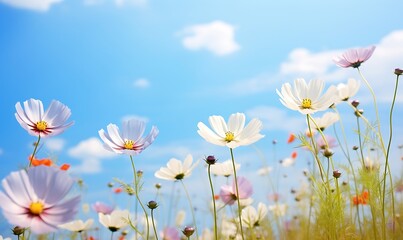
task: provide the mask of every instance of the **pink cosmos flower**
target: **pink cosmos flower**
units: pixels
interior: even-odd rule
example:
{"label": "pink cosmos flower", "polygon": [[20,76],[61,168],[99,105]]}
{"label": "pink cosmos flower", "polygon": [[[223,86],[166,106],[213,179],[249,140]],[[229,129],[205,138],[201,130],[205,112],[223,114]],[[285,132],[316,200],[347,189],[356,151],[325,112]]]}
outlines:
{"label": "pink cosmos flower", "polygon": [[172,227],[165,227],[161,233],[161,236],[162,240],[180,240],[180,236],[179,233],[176,228]]}
{"label": "pink cosmos flower", "polygon": [[133,155],[137,155],[140,153],[152,143],[158,135],[159,131],[157,127],[153,126],[148,136],[144,138],[142,137],[145,130],[145,122],[141,120],[137,119],[132,119],[123,121],[123,128],[121,133],[118,127],[114,124],[108,124],[106,133],[103,129],[99,130],[99,135],[104,142],[104,146],[107,150],[115,152],[121,154]]}
{"label": "pink cosmos flower", "polygon": [[114,209],[114,207],[112,207],[102,202],[95,202],[92,206],[93,210],[97,212],[97,213],[110,214]]}
{"label": "pink cosmos flower", "polygon": [[[225,185],[221,187],[220,196],[222,200],[225,204],[232,205],[234,204],[238,197],[236,194],[236,190],[235,181],[233,181],[232,185]],[[246,178],[242,177],[238,177],[237,180],[238,185],[239,199],[245,199],[249,198],[252,194],[253,193],[253,189],[252,185]]]}
{"label": "pink cosmos flower", "polygon": [[43,234],[56,231],[59,225],[72,221],[75,215],[78,211],[81,196],[77,196],[64,200],[73,185],[74,181],[66,172],[58,169],[44,166],[39,166],[25,170],[13,172],[4,179],[2,181],[4,192],[0,191],[0,206],[4,216],[10,224],[30,229],[34,234]]}
{"label": "pink cosmos flower", "polygon": [[36,136],[47,137],[57,135],[61,133],[70,126],[75,122],[65,123],[70,116],[71,112],[69,108],[63,104],[58,101],[54,100],[51,103],[48,109],[44,113],[43,103],[39,100],[33,99],[29,99],[23,103],[24,110],[19,102],[15,105],[16,109],[15,115],[17,120],[22,127],[27,130],[30,135]]}
{"label": "pink cosmos flower", "polygon": [[372,55],[376,47],[375,46],[371,46],[371,47],[364,48],[350,49],[345,52],[340,56],[334,58],[333,60],[337,65],[341,67],[346,68],[350,67],[357,68],[364,62],[369,59]]}

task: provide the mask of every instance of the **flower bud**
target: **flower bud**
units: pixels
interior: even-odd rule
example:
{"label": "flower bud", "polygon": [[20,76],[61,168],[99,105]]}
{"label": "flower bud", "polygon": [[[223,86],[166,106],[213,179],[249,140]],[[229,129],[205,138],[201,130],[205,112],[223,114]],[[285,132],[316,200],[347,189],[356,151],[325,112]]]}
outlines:
{"label": "flower bud", "polygon": [[357,100],[353,100],[351,103],[356,109],[359,104],[359,101]]}
{"label": "flower bud", "polygon": [[358,109],[360,110],[357,110],[354,112],[355,116],[360,117],[362,114],[363,116],[364,110],[362,109]]}
{"label": "flower bud", "polygon": [[144,176],[143,175],[143,171],[142,170],[138,170],[137,172],[137,176],[140,177]]}
{"label": "flower bud", "polygon": [[274,139],[272,142],[273,145],[277,144],[277,140]]}
{"label": "flower bud", "polygon": [[327,148],[323,151],[323,154],[326,158],[330,158],[334,153],[331,149]]}
{"label": "flower bud", "polygon": [[159,189],[163,186],[159,183],[156,183],[155,186],[156,189]]}
{"label": "flower bud", "polygon": [[217,161],[217,159],[213,156],[211,155],[205,158],[205,162],[209,165],[212,165],[216,163]]}
{"label": "flower bud", "polygon": [[156,209],[158,207],[158,203],[157,202],[152,200],[153,201],[149,201],[147,205],[150,209]]}
{"label": "flower bud", "polygon": [[12,231],[14,235],[18,236],[22,235],[25,231],[27,229],[17,226],[13,228]]}
{"label": "flower bud", "polygon": [[333,173],[333,177],[337,179],[340,178],[340,177],[342,173],[338,170],[334,170]]}
{"label": "flower bud", "polygon": [[110,182],[106,185],[110,188],[112,188],[114,185],[114,183],[112,182]]}
{"label": "flower bud", "polygon": [[195,230],[195,229],[194,227],[186,226],[183,230],[182,232],[185,236],[189,238],[191,236],[192,236]]}
{"label": "flower bud", "polygon": [[353,146],[352,150],[353,149],[355,151],[359,149],[359,147],[357,146]]}
{"label": "flower bud", "polygon": [[397,76],[399,76],[403,74],[403,70],[398,68],[396,68],[394,72]]}

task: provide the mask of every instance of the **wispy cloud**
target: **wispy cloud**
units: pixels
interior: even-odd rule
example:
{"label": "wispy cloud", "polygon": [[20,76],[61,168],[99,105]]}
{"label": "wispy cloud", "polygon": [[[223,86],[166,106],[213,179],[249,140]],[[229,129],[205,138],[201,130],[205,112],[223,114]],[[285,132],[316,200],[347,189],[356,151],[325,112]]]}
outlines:
{"label": "wispy cloud", "polygon": [[305,130],[305,126],[304,117],[303,119],[299,113],[297,116],[293,116],[293,112],[286,110],[289,110],[284,108],[282,109],[278,108],[269,106],[258,106],[247,111],[246,110],[246,114],[252,118],[258,118],[263,122],[263,126],[265,130],[282,130],[292,132],[299,132]]}
{"label": "wispy cloud", "polygon": [[115,0],[115,4],[119,7],[126,6],[124,5],[129,5],[141,7],[146,6],[148,2],[148,0]]}
{"label": "wispy cloud", "polygon": [[[313,52],[308,49],[302,48],[297,48],[290,52],[286,61],[280,64],[278,72],[272,73],[263,73],[251,78],[239,81],[234,83],[230,86],[225,86],[223,91],[230,91],[232,96],[246,95],[269,91],[274,92],[274,89],[279,88],[283,82],[293,82],[295,78],[301,77],[306,79],[319,78],[323,79],[329,83],[346,82],[348,78],[352,78],[360,79],[359,75],[355,69],[346,69],[337,67],[332,59],[348,49],[341,49]],[[379,102],[390,102],[393,90],[395,77],[393,74],[394,69],[402,66],[401,56],[403,55],[403,30],[399,30],[390,33],[380,40],[379,43],[374,43],[376,49],[373,55],[367,62],[363,63],[360,69],[375,90]],[[364,89],[359,92],[360,99],[365,101],[369,99],[368,95]],[[403,102],[403,95],[397,97],[397,102]],[[366,46],[353,46],[350,48],[361,47],[368,47]],[[362,88],[366,87],[363,83]]]}
{"label": "wispy cloud", "polygon": [[52,4],[58,3],[64,1],[62,0],[0,0],[2,3],[12,6],[12,7],[21,8],[37,11],[43,11],[41,12],[47,11],[49,10]]}
{"label": "wispy cloud", "polygon": [[239,50],[240,48],[239,44],[235,40],[235,27],[229,24],[222,21],[212,21],[214,22],[203,24],[194,25],[187,27],[181,31],[181,35],[185,35],[182,41],[183,46],[188,49],[193,51],[204,49],[209,51],[217,55],[221,56],[230,54]]}
{"label": "wispy cloud", "polygon": [[75,173],[98,173],[102,171],[102,167],[101,162],[102,160],[112,158],[116,156],[116,154],[105,149],[104,148],[102,143],[98,139],[94,137],[95,138],[90,138],[82,141],[74,147],[68,150],[69,156],[73,157],[81,161],[81,165],[76,165],[71,167],[71,171]]}
{"label": "wispy cloud", "polygon": [[65,144],[65,140],[61,138],[49,138],[44,141],[44,143],[45,147],[50,151],[58,152],[62,150],[64,148]]}
{"label": "wispy cloud", "polygon": [[149,88],[150,86],[150,81],[148,79],[142,78],[140,78],[133,81],[133,86],[136,88],[142,89]]}

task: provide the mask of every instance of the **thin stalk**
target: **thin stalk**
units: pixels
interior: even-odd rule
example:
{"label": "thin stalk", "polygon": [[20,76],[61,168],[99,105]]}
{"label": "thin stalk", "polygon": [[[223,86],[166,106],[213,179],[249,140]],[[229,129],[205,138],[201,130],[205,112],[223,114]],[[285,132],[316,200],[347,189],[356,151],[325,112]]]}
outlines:
{"label": "thin stalk", "polygon": [[215,240],[218,240],[218,235],[217,220],[216,207],[214,191],[213,185],[211,177],[211,169],[210,171],[211,166],[212,165],[208,164],[208,175],[211,191],[213,203],[213,207],[214,225],[214,232]]}
{"label": "thin stalk", "polygon": [[314,150],[314,154],[313,154],[316,161],[317,162],[320,173],[321,178],[323,183],[325,183],[324,177],[323,174],[323,167],[318,157],[317,156],[317,152],[318,152],[316,147],[316,143],[314,141],[312,130],[310,123],[310,116],[311,115],[307,114],[307,122],[311,140],[312,146]]}
{"label": "thin stalk", "polygon": [[192,215],[193,223],[194,226],[197,239],[199,239],[198,230],[196,225],[196,221],[195,217],[194,210],[190,196],[184,183],[182,180],[180,180],[182,184],[188,200]]}
{"label": "thin stalk", "polygon": [[236,190],[237,197],[238,211],[238,215],[240,227],[241,237],[242,235],[242,240],[244,240],[244,236],[242,224],[241,209],[240,201],[239,196],[238,184],[237,179],[235,163],[233,152],[233,150],[234,149],[230,148],[230,151],[232,162],[234,174],[234,178]]}
{"label": "thin stalk", "polygon": [[157,240],[158,240],[158,235],[155,224],[154,219],[153,210],[155,209],[151,209],[151,215],[152,223],[154,231],[154,232],[156,239]]}
{"label": "thin stalk", "polygon": [[359,142],[359,146],[360,152],[362,162],[362,166],[364,169],[365,165],[363,152],[363,148],[361,134],[360,126],[359,117],[357,116],[356,118],[357,122],[358,138]]}
{"label": "thin stalk", "polygon": [[393,98],[389,117],[389,136],[386,154],[385,166],[384,170],[383,181],[383,191],[382,208],[384,212],[385,204],[386,184],[386,178],[387,170],[389,171],[390,181],[390,183],[392,187],[391,195],[392,199],[392,215],[393,225],[395,221],[394,196],[394,193],[391,173],[389,165],[389,157],[392,138],[393,130],[392,118],[393,110],[397,94],[398,85],[399,81],[399,75],[397,75]]}
{"label": "thin stalk", "polygon": [[146,231],[146,239],[148,240],[149,238],[149,224],[148,215],[146,210],[139,196],[139,188],[137,178],[137,174],[134,163],[132,156],[131,154],[130,157],[130,158],[133,171],[135,188],[136,193],[135,193],[137,200],[144,212],[146,219],[147,230]]}
{"label": "thin stalk", "polygon": [[35,146],[32,154],[30,157],[29,167],[31,167],[32,163],[32,161],[34,158],[39,144],[41,137],[39,133],[38,138],[38,139],[36,143],[35,142]]}

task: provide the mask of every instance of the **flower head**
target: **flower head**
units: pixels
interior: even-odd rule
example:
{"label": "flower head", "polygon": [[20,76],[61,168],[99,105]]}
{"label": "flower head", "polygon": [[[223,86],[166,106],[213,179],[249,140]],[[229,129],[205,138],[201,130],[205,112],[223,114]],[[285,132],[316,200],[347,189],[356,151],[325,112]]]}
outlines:
{"label": "flower head", "polygon": [[112,207],[104,203],[100,202],[95,202],[92,206],[93,210],[97,212],[97,213],[110,214],[114,209],[114,207]]}
{"label": "flower head", "polygon": [[364,191],[360,194],[355,196],[353,196],[352,201],[354,205],[360,205],[358,204],[366,205],[368,203],[369,199],[369,193],[368,191]]}
{"label": "flower head", "polygon": [[128,220],[130,216],[130,214],[128,210],[115,210],[108,214],[98,213],[99,221],[103,226],[107,228],[112,232],[118,231],[120,229],[128,225]]}
{"label": "flower head", "polygon": [[181,180],[191,175],[191,173],[194,168],[198,163],[192,164],[193,159],[192,155],[188,154],[183,162],[183,164],[180,160],[173,158],[171,158],[167,164],[167,167],[162,167],[156,172],[155,173],[155,177],[166,180],[176,181],[177,180]]}
{"label": "flower head", "polygon": [[238,198],[239,197],[240,200],[249,198],[252,195],[253,191],[252,185],[246,178],[242,177],[238,177],[237,179],[239,196],[238,196],[237,197],[236,190],[235,181],[233,181],[232,185],[226,185],[222,186],[220,192],[220,196],[222,200],[225,204],[231,205],[235,203],[235,202]]}
{"label": "flower head", "polygon": [[74,122],[66,123],[67,119],[70,117],[71,113],[70,109],[59,101],[53,100],[50,105],[48,109],[44,113],[43,103],[39,100],[33,99],[29,99],[23,103],[24,110],[19,102],[15,105],[16,109],[15,117],[21,126],[31,135],[36,136],[47,137],[57,135],[61,133],[66,129],[71,126]]}
{"label": "flower head", "polygon": [[123,121],[123,128],[121,132],[118,127],[114,124],[108,124],[106,133],[103,128],[98,132],[100,137],[104,142],[104,146],[107,150],[115,152],[120,154],[137,155],[139,154],[150,145],[151,145],[157,136],[159,132],[158,127],[153,126],[148,136],[142,138],[145,130],[145,122],[139,119],[131,119],[129,120]]}
{"label": "flower head", "polygon": [[81,220],[76,220],[63,224],[59,225],[60,228],[66,229],[73,232],[79,232],[86,231],[90,229],[92,225],[94,220],[92,219],[88,219],[88,220],[84,222]]}
{"label": "flower head", "polygon": [[2,208],[3,214],[10,224],[19,226],[25,228],[29,227],[32,232],[36,234],[42,234],[56,231],[59,225],[72,220],[78,211],[80,200],[80,196],[76,196],[66,200],[64,200],[73,185],[74,181],[67,173],[56,168],[52,168],[43,166],[39,166],[26,170],[22,170],[12,173],[2,180],[2,185],[5,192],[0,192],[0,208]]}
{"label": "flower head", "polygon": [[294,81],[294,88],[288,83],[283,84],[280,91],[277,89],[276,91],[280,98],[281,103],[288,108],[298,111],[303,114],[309,114],[328,109],[336,100],[336,92],[337,90],[335,86],[329,87],[325,94],[321,95],[324,87],[324,81],[316,79],[317,80],[311,80],[308,84],[304,79],[300,78]]}
{"label": "flower head", "polygon": [[340,82],[337,86],[337,90],[339,98],[339,101],[347,101],[357,93],[360,87],[360,82],[352,78],[350,78],[349,80],[348,78],[347,84],[341,83]]}
{"label": "flower head", "polygon": [[[232,175],[233,175],[233,168],[232,161],[230,160],[228,160],[221,163],[219,162],[213,165],[212,164],[210,170],[212,174],[222,176],[228,177]],[[235,163],[235,167],[238,171],[241,165],[237,163]]]}
{"label": "flower head", "polygon": [[324,131],[327,128],[339,120],[339,115],[335,113],[331,112],[326,112],[322,117],[314,118],[314,122],[317,124],[312,124],[315,129],[318,130]]}
{"label": "flower head", "polygon": [[256,227],[254,226],[259,226],[265,218],[267,214],[268,210],[266,205],[262,203],[259,203],[258,206],[257,210],[252,206],[248,206],[243,209],[242,212],[242,220],[245,225],[250,227],[251,228]]}
{"label": "flower head", "polygon": [[371,46],[371,47],[364,48],[350,49],[345,52],[340,56],[334,58],[333,60],[337,65],[341,67],[346,68],[350,67],[357,68],[364,62],[368,60],[372,55],[376,47],[375,46]]}
{"label": "flower head", "polygon": [[262,122],[256,118],[251,120],[245,128],[245,115],[241,113],[230,114],[227,124],[222,116],[209,116],[209,123],[212,129],[208,128],[204,123],[200,122],[198,124],[198,134],[208,142],[217,145],[222,146],[226,146],[233,149],[239,146],[243,146],[248,145],[254,143],[265,136],[259,133],[262,128]]}

